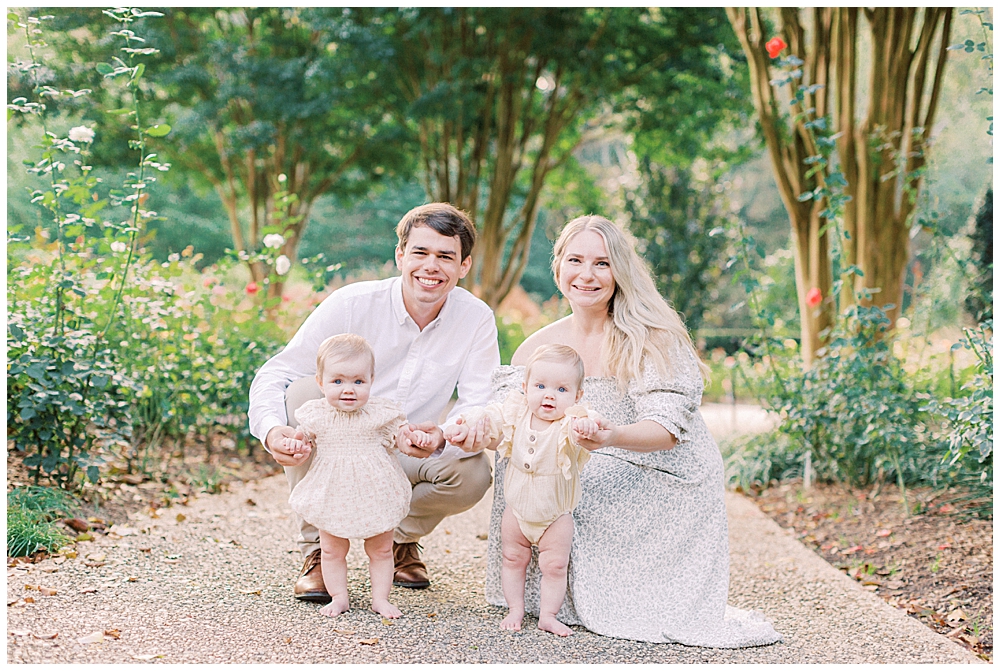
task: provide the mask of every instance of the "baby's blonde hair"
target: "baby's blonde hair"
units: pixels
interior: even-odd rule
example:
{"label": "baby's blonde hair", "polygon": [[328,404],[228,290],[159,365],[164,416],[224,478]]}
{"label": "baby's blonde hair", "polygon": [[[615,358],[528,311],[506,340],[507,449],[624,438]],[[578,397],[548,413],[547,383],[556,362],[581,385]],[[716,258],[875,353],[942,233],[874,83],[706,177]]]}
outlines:
{"label": "baby's blonde hair", "polygon": [[532,366],[535,362],[542,361],[561,363],[575,368],[576,378],[576,388],[581,390],[585,375],[584,366],[581,358],[575,349],[566,345],[558,344],[539,345],[528,359],[525,369],[525,383],[529,382]]}
{"label": "baby's blonde hair", "polygon": [[370,365],[370,371],[373,377],[375,364],[374,353],[372,348],[365,338],[352,333],[344,333],[332,336],[323,341],[318,349],[316,365],[318,377],[322,378],[326,361],[332,358],[350,358],[364,356],[368,358]]}

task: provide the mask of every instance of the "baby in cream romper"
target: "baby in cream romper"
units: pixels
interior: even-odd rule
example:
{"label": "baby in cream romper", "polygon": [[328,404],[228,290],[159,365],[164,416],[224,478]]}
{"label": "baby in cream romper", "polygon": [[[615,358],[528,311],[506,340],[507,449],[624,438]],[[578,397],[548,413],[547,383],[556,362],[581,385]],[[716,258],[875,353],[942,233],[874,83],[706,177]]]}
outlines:
{"label": "baby in cream romper", "polygon": [[461,424],[445,428],[445,439],[462,442],[471,427],[484,417],[488,419],[486,430],[491,440],[488,448],[497,450],[499,458],[509,458],[504,481],[505,510],[501,536],[504,556],[502,575],[503,590],[510,612],[501,625],[504,629],[519,630],[523,619],[525,570],[531,557],[531,545],[538,545],[542,574],[539,628],[565,636],[573,632],[555,619],[566,593],[566,567],[572,542],[573,524],[571,513],[581,497],[580,472],[591,456],[578,440],[592,438],[597,432],[611,428],[602,417],[578,404],[582,395],[583,363],[573,349],[562,344],[539,347],[526,364],[524,392],[512,392],[504,401],[464,413]]}

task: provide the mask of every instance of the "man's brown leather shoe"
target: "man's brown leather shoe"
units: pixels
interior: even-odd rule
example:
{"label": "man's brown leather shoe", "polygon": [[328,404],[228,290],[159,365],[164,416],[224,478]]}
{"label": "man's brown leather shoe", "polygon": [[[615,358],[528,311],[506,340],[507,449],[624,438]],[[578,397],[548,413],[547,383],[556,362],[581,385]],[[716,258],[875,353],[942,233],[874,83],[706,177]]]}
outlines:
{"label": "man's brown leather shoe", "polygon": [[321,566],[321,550],[317,549],[308,555],[305,560],[299,577],[294,586],[294,595],[296,599],[313,602],[324,603],[330,602],[331,598],[325,587]]}
{"label": "man's brown leather shoe", "polygon": [[395,569],[393,584],[396,586],[415,589],[422,589],[428,587],[430,583],[426,567],[419,557],[420,546],[416,543],[399,543],[393,542],[393,550]]}

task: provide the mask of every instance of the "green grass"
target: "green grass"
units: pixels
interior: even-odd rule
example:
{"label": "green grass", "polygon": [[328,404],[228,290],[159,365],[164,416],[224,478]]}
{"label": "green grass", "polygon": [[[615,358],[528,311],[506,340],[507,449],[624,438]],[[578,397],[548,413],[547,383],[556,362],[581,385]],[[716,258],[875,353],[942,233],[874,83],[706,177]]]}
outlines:
{"label": "green grass", "polygon": [[54,551],[70,540],[54,523],[55,520],[68,515],[77,507],[72,497],[67,493],[58,489],[32,486],[13,490],[7,494],[7,557],[29,556],[41,550]]}

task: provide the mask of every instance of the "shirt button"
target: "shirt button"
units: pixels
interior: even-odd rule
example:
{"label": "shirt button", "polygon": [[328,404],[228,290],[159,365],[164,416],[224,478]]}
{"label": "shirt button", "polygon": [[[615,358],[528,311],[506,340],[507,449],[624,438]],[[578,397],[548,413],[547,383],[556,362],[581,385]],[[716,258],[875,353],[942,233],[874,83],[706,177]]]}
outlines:
{"label": "shirt button", "polygon": [[530,470],[530,464],[526,462],[524,465],[524,466],[526,470]]}
{"label": "shirt button", "polygon": [[536,438],[534,435],[530,435],[529,437],[529,441],[532,442],[533,442],[537,439]]}
{"label": "shirt button", "polygon": [[530,448],[526,451],[530,454],[533,454],[534,452],[533,448]]}

